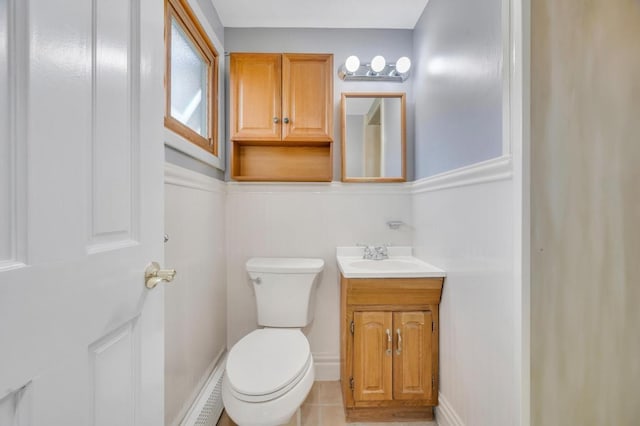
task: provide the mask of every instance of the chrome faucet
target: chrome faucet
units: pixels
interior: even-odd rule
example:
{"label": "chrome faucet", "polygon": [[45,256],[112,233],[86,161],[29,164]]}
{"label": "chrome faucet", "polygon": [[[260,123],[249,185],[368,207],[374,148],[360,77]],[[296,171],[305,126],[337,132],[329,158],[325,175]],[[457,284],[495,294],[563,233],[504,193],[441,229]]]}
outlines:
{"label": "chrome faucet", "polygon": [[388,245],[384,244],[385,245],[366,245],[364,248],[363,259],[372,260],[381,260],[388,259]]}

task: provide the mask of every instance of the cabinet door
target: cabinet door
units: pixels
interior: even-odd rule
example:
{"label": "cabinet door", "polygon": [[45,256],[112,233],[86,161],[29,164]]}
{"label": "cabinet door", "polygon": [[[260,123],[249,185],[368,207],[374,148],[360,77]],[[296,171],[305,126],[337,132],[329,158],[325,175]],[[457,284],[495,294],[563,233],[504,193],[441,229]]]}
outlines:
{"label": "cabinet door", "polygon": [[392,400],[392,312],[354,312],[354,321],[353,375],[354,383],[354,401],[373,401]]}
{"label": "cabinet door", "polygon": [[231,53],[230,58],[230,114],[231,140],[238,141],[281,141],[281,86],[282,82],[281,67],[281,54]]}
{"label": "cabinet door", "polygon": [[283,54],[283,88],[282,109],[283,115],[282,140],[287,141],[332,141],[333,100],[332,75],[332,54]]}
{"label": "cabinet door", "polygon": [[433,314],[429,311],[419,311],[417,312],[394,312],[393,317],[393,323],[395,334],[395,343],[393,373],[394,378],[393,395],[395,400],[428,400],[432,398],[433,389],[435,384],[434,359],[432,351],[432,341],[433,337],[432,328]]}

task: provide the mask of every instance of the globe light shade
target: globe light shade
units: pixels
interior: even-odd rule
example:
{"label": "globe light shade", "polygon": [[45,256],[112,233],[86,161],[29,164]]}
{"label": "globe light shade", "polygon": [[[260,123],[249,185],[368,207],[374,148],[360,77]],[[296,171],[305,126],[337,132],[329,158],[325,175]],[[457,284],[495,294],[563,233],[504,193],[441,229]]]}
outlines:
{"label": "globe light shade", "polygon": [[378,55],[373,58],[371,62],[371,67],[372,71],[376,73],[380,73],[385,67],[386,65],[386,61],[384,57],[380,55]]}
{"label": "globe light shade", "polygon": [[350,56],[346,59],[345,66],[346,70],[350,73],[354,73],[359,69],[360,65],[360,61],[358,57],[354,55],[351,56]]}
{"label": "globe light shade", "polygon": [[409,70],[411,66],[411,62],[409,58],[407,57],[402,57],[397,60],[396,65],[396,71],[401,74],[407,73]]}

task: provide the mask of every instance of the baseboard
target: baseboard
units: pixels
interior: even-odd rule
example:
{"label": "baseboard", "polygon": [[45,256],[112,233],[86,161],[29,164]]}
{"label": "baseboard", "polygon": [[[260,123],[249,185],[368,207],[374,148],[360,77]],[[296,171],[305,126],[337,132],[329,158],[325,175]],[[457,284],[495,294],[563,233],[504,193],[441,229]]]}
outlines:
{"label": "baseboard", "polygon": [[438,396],[438,401],[439,405],[436,407],[436,419],[438,426],[465,426],[465,425],[453,408],[453,407],[443,395],[440,392]]}
{"label": "baseboard", "polygon": [[340,377],[340,361],[339,356],[323,354],[313,354],[315,369],[315,381],[337,381]]}
{"label": "baseboard", "polygon": [[180,422],[180,426],[215,426],[223,410],[222,393],[222,382],[226,359],[226,352],[219,359],[198,395],[188,411],[184,419]]}

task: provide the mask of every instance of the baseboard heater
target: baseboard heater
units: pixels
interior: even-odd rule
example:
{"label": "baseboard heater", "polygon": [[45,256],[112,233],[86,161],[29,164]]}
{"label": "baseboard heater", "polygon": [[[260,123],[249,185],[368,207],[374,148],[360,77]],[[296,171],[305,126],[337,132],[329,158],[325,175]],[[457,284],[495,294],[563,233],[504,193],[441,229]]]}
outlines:
{"label": "baseboard heater", "polygon": [[222,384],[225,367],[226,357],[223,357],[213,370],[204,386],[185,417],[179,426],[216,426],[223,410],[222,391]]}

